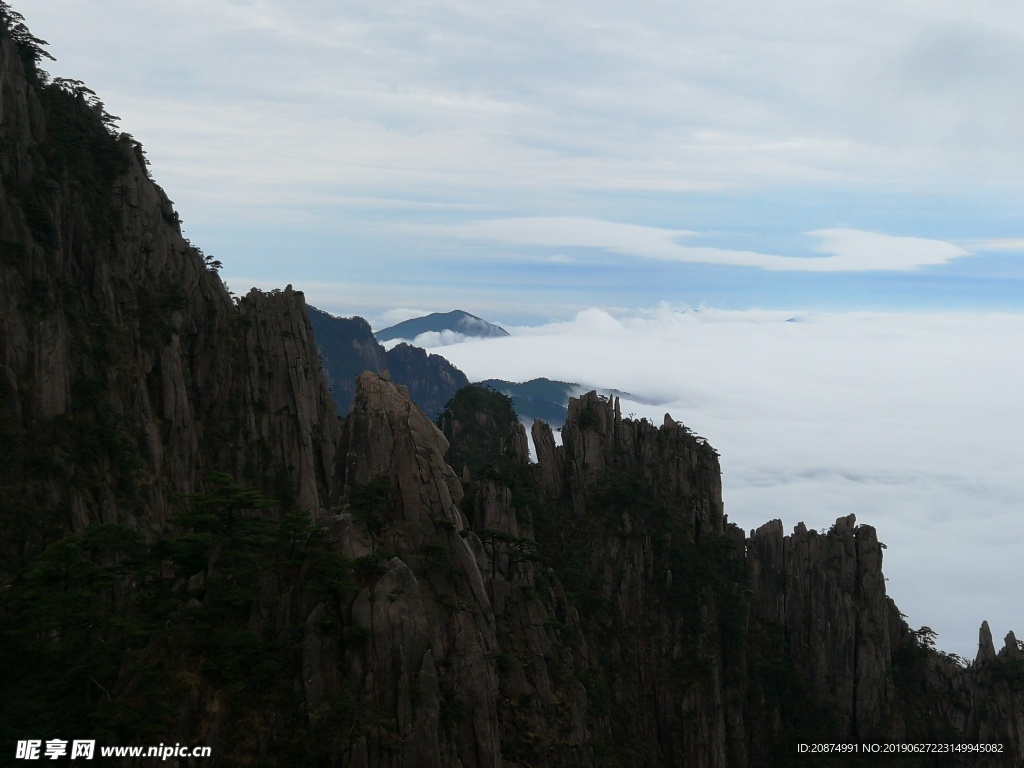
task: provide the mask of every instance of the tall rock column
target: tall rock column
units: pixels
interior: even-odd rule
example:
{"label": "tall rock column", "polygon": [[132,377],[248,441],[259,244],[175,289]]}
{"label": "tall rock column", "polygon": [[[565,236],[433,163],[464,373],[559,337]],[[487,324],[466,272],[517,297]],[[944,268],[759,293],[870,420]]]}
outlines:
{"label": "tall rock column", "polygon": [[781,521],[773,521],[752,532],[749,543],[759,614],[783,625],[797,668],[806,670],[822,697],[836,702],[842,731],[851,738],[888,737],[893,705],[893,687],[890,668],[891,646],[889,634],[890,604],[886,597],[881,569],[882,553],[873,527],[857,525],[853,515],[839,519],[826,535],[799,524],[791,536],[783,536]]}
{"label": "tall rock column", "polygon": [[[370,639],[365,651],[349,653],[350,674],[366,680],[366,708],[379,714],[376,730],[355,741],[351,754],[352,764],[400,766],[423,765],[499,768],[502,763],[496,704],[498,686],[494,660],[499,655],[494,616],[480,570],[484,550],[478,538],[468,529],[457,505],[462,497],[461,483],[442,458],[449,445],[442,434],[410,400],[405,392],[385,377],[365,372],[357,381],[354,407],[344,426],[339,455],[339,499],[344,544],[352,554],[378,561],[376,575],[357,594],[351,610],[353,625],[366,629]],[[387,741],[388,750],[378,749],[382,738]]]}

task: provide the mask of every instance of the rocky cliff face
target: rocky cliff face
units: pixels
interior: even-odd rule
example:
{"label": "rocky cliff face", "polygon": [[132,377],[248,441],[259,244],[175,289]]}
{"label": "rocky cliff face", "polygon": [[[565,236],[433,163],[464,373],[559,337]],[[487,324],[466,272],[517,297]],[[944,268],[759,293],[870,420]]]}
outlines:
{"label": "rocky cliff face", "polygon": [[202,489],[203,477],[214,469],[227,471],[290,503],[315,512],[323,508],[329,495],[339,425],[322,377],[302,296],[290,289],[233,300],[208,260],[183,237],[169,199],[149,177],[139,148],[127,135],[113,136],[100,108],[89,104],[84,91],[42,84],[13,39],[0,36],[0,401],[5,486],[2,545],[5,562],[18,561],[24,547],[97,522],[125,524],[143,530],[163,527],[174,498]]}
{"label": "rocky cliff face", "polygon": [[342,536],[351,557],[378,557],[378,572],[358,590],[349,609],[353,626],[366,630],[366,647],[346,660],[345,676],[358,682],[364,711],[376,713],[378,722],[343,748],[343,761],[349,765],[500,766],[502,762],[496,710],[497,692],[495,617],[482,579],[482,545],[460,513],[461,483],[442,459],[448,445],[439,431],[392,382],[368,373],[359,378],[353,412],[346,421],[339,461],[341,525],[352,534]]}
{"label": "rocky cliff face", "polygon": [[[439,420],[446,438],[408,422],[417,457],[432,455],[433,469],[396,470],[394,459],[376,458],[359,482],[419,475],[431,488],[452,488],[457,481],[437,458],[446,454],[463,476],[457,493],[396,490],[392,521],[441,504],[460,511],[409,534],[409,523],[380,523],[376,531],[415,575],[417,598],[429,603],[436,588],[417,552],[447,551],[436,530],[458,531],[478,562],[469,580],[482,614],[475,626],[487,639],[486,664],[456,686],[488,691],[475,697],[507,765],[622,765],[751,766],[792,764],[796,741],[1001,741],[1007,751],[996,757],[940,758],[940,765],[1017,765],[1024,704],[1014,637],[998,655],[983,631],[979,660],[967,668],[929,647],[927,637],[909,629],[883,589],[882,549],[872,528],[841,517],[827,534],[798,528],[788,536],[776,520],[744,537],[723,515],[717,453],[701,439],[669,417],[661,427],[622,418],[615,403],[593,393],[571,402],[560,448],[545,424],[535,424],[538,464],[530,465],[523,450],[523,428],[509,415],[507,397],[478,389],[460,393]],[[390,397],[374,400],[402,415],[384,427],[360,427],[350,446],[384,433],[383,447],[402,444],[393,426],[408,421],[406,402],[391,384],[362,380],[360,386],[386,387]],[[393,639],[367,654],[388,659],[389,668],[417,668],[394,660]],[[345,525],[362,530],[350,500]],[[417,686],[413,673],[398,689]]]}
{"label": "rocky cliff face", "polygon": [[835,703],[839,732],[882,740],[904,735],[894,717],[891,628],[898,632],[898,611],[886,597],[881,567],[882,553],[873,528],[856,525],[854,517],[838,519],[828,536],[807,530],[801,523],[791,536],[784,536],[780,520],[772,521],[753,532],[749,541],[756,596],[755,611],[766,621],[781,627],[787,639],[790,654],[797,668],[808,671],[818,697]]}
{"label": "rocky cliff face", "polygon": [[[662,427],[621,418],[616,402],[591,394],[570,402],[562,447],[556,447],[547,424],[533,426],[539,463],[516,474],[515,427],[495,423],[494,436],[504,435],[504,468],[469,485],[471,522],[485,544],[492,597],[508,674],[501,675],[505,756],[516,764],[539,765],[586,763],[710,766],[791,765],[795,740],[957,741],[1003,743],[1002,756],[952,758],[944,754],[936,764],[1016,765],[1021,759],[1024,703],[1020,644],[1010,635],[997,655],[983,625],[979,659],[968,667],[930,647],[926,629],[913,633],[883,589],[882,549],[872,528],[843,517],[824,535],[799,526],[787,537],[776,520],[745,536],[723,514],[717,454],[703,440],[667,416]],[[463,413],[452,425],[471,420]]]}

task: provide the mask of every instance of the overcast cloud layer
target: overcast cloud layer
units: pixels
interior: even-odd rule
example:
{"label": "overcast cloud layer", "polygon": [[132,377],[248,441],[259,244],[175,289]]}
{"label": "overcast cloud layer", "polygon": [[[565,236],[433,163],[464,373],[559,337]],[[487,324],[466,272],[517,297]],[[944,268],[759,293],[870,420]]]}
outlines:
{"label": "overcast cloud layer", "polygon": [[887,548],[884,567],[889,591],[915,628],[925,624],[938,631],[940,647],[974,659],[980,622],[987,618],[999,639],[1009,630],[1024,631],[1024,562],[1019,553],[1024,536],[1024,442],[1019,437],[1024,418],[1024,364],[1017,353],[1024,345],[1024,317],[1017,315],[824,314],[796,316],[765,312],[677,311],[664,307],[643,312],[612,315],[600,309],[585,310],[570,322],[513,331],[514,337],[457,344],[437,350],[476,380],[491,378],[522,380],[542,376],[631,392],[637,401],[622,400],[622,412],[660,422],[666,411],[706,438],[721,452],[725,506],[729,519],[747,530],[779,517],[789,531],[798,521],[821,530],[848,513],[875,527]]}
{"label": "overcast cloud layer", "polygon": [[[394,177],[444,183],[537,187],[538,183],[595,188],[678,189],[710,188],[761,180],[892,181],[908,187],[997,176],[1014,184],[1022,153],[1016,130],[1023,115],[1015,94],[1023,60],[1024,10],[1008,5],[967,6],[961,2],[835,4],[803,0],[765,7],[742,0],[711,3],[513,2],[493,8],[462,0],[425,4],[408,0],[358,6],[317,0],[183,0],[171,5],[112,0],[51,0],[22,10],[68,66],[95,80],[136,132],[156,139],[183,160],[226,182],[284,183],[390,186]],[[104,55],[89,47],[117,41]],[[124,63],[151,62],[142,69],[124,70]],[[311,133],[310,120],[333,131]]]}
{"label": "overcast cloud layer", "polygon": [[378,315],[397,306],[493,313],[495,306],[524,321],[569,316],[589,304],[647,307],[659,301],[734,307],[771,306],[1023,309],[1024,103],[1017,97],[1024,68],[1024,7],[956,2],[764,3],[737,0],[709,3],[513,2],[486,6],[462,0],[357,4],[312,0],[184,0],[169,4],[113,0],[49,0],[20,9],[57,58],[52,73],[83,79],[146,147],[156,176],[176,201],[189,236],[225,263],[225,274],[236,291],[291,282],[334,311]]}

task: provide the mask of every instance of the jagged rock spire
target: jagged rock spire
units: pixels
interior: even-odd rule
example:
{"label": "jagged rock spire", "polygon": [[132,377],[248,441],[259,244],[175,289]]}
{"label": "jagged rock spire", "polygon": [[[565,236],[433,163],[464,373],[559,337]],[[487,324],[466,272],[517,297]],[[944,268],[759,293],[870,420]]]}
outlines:
{"label": "jagged rock spire", "polygon": [[979,647],[975,663],[979,665],[996,660],[996,655],[993,640],[990,628],[987,621],[983,621],[979,631]]}

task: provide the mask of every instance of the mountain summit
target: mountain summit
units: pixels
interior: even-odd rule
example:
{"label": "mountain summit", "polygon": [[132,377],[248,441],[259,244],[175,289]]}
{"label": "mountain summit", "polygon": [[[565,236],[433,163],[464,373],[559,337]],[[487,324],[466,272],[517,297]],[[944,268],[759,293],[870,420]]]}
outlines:
{"label": "mountain summit", "polygon": [[407,320],[376,332],[375,336],[379,342],[400,339],[413,339],[421,334],[431,332],[440,333],[449,332],[468,337],[484,338],[510,336],[506,330],[481,318],[461,310],[455,310],[447,313],[433,313],[423,317]]}

